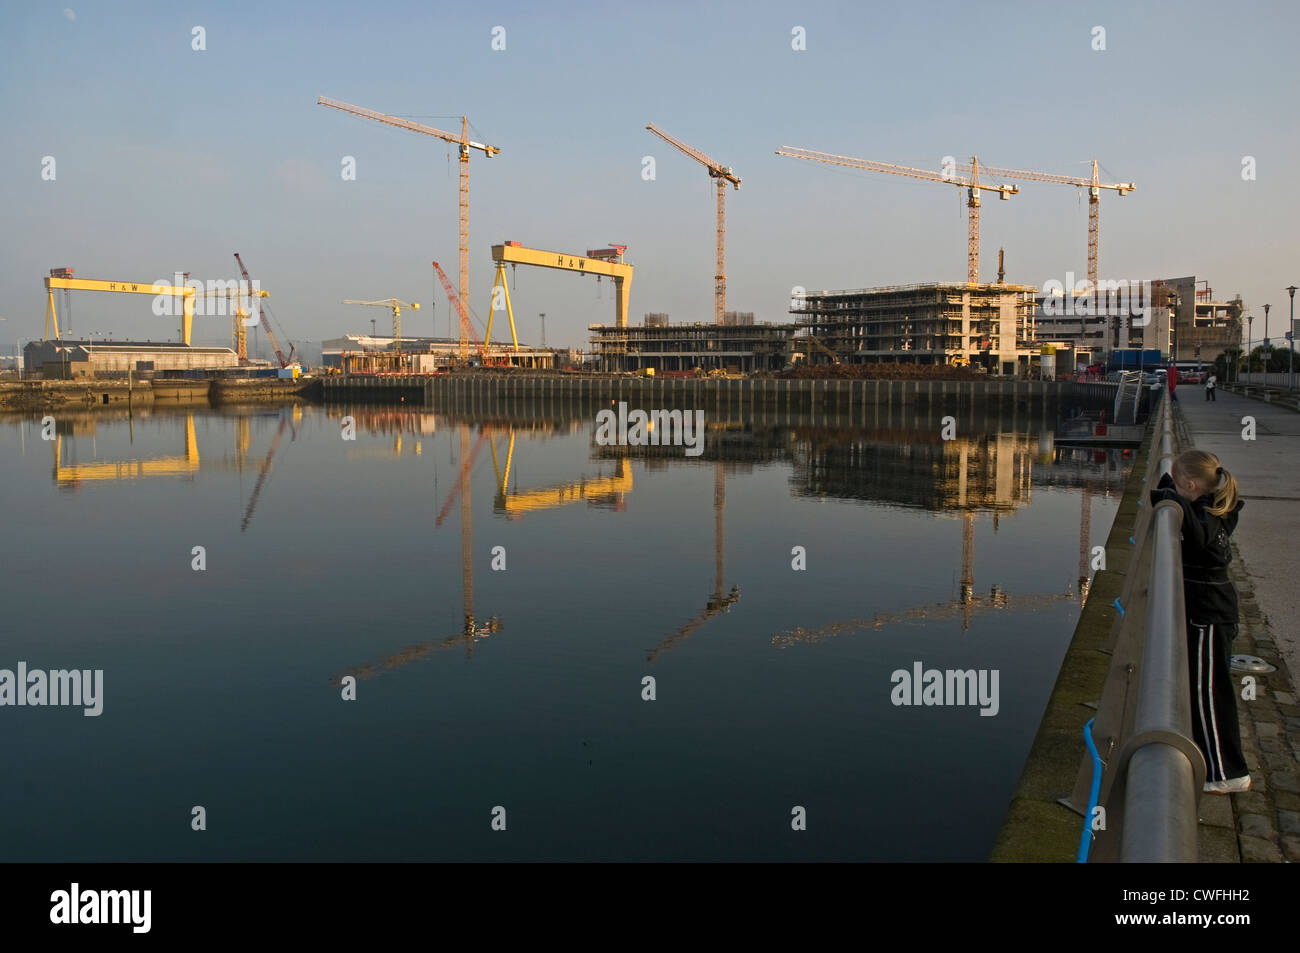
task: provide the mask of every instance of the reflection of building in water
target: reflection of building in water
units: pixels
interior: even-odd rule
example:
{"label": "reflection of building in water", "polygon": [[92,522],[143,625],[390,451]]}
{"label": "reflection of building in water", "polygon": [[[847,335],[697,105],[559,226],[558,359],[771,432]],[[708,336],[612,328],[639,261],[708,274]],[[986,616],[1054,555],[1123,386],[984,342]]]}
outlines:
{"label": "reflection of building in water", "polygon": [[988,509],[1005,512],[1030,502],[1034,455],[1037,449],[1037,437],[1025,434],[980,434],[943,441],[938,432],[928,434],[915,431],[860,431],[860,438],[833,442],[821,440],[815,431],[800,431],[792,444],[793,471],[791,479],[794,495],[857,499],[944,512],[971,509]]}
{"label": "reflection of building in water", "polygon": [[1127,477],[1127,464],[1132,458],[1129,450],[1056,447],[1048,459],[1051,465],[1039,467],[1035,473],[1034,484],[1041,486],[1078,488],[1080,495],[1079,560],[1077,585],[1081,602],[1085,600],[1090,589],[1091,551],[1091,502],[1094,495],[1109,497],[1115,492],[1121,492]]}
{"label": "reflection of building in water", "polygon": [[434,435],[437,431],[437,418],[435,414],[392,408],[359,406],[343,411],[333,407],[328,414],[342,426],[344,417],[351,416],[357,434],[384,434],[390,436],[392,442],[380,447],[355,447],[347,451],[347,459],[397,459],[405,454],[422,455],[423,445],[420,437]]}
{"label": "reflection of building in water", "polygon": [[1070,486],[1086,488],[1080,516],[1080,552],[1088,553],[1090,498],[1122,483],[1128,470],[1120,451],[1073,450],[1051,445],[1052,421],[1019,420],[1030,432],[998,432],[1015,426],[1014,412],[962,412],[961,424],[970,435],[944,442],[936,427],[931,437],[922,437],[935,413],[895,409],[879,415],[893,426],[766,426],[723,420],[708,421],[702,455],[687,458],[682,447],[590,446],[591,458],[613,464],[613,472],[540,488],[512,488],[510,474],[515,461],[514,436],[529,431],[540,437],[593,432],[593,417],[563,415],[550,419],[476,421],[479,440],[470,447],[470,418],[441,416],[441,426],[455,425],[461,434],[460,479],[445,500],[436,523],[440,525],[458,499],[461,504],[463,577],[466,627],[461,635],[414,645],[352,672],[361,677],[460,643],[472,652],[474,642],[501,629],[500,619],[476,622],[473,601],[471,508],[461,491],[468,485],[468,472],[485,442],[491,447],[496,480],[493,510],[510,518],[580,501],[615,508],[633,485],[630,457],[639,460],[645,474],[677,465],[708,465],[714,468],[715,537],[713,587],[701,611],[647,653],[650,661],[677,646],[708,621],[738,603],[740,587],[726,585],[724,574],[725,475],[748,472],[756,463],[792,463],[792,493],[797,496],[851,499],[920,509],[961,519],[960,587],[949,602],[879,613],[867,620],[849,620],[781,635],[773,642],[818,641],[834,635],[913,621],[958,618],[967,629],[977,613],[1000,610],[1035,611],[1075,597],[1087,587],[1087,566],[1082,560],[1078,587],[1066,583],[1060,592],[1021,595],[993,583],[983,595],[975,593],[976,517],[980,511],[992,512],[994,533],[1000,518],[1029,503],[1034,486]]}

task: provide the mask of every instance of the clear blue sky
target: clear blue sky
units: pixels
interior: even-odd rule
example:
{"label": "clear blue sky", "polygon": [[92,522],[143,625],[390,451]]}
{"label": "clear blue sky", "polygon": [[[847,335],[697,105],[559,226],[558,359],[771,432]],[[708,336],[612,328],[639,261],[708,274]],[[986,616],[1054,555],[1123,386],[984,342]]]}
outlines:
{"label": "clear blue sky", "polygon": [[[711,320],[714,237],[713,185],[702,168],[643,129],[651,121],[728,165],[744,179],[728,196],[728,307],[783,321],[791,287],[838,288],[965,278],[965,196],[956,188],[776,157],[783,144],[937,169],[945,154],[996,165],[1082,175],[1094,155],[1115,179],[1137,182],[1135,194],[1102,193],[1102,277],[1203,276],[1221,299],[1241,293],[1251,314],[1272,302],[1274,334],[1281,334],[1288,284],[1300,284],[1297,101],[1300,16],[1294,4],[792,3],[444,3],[7,3],[0,28],[0,107],[5,118],[0,177],[5,249],[0,265],[0,352],[43,332],[43,277],[51,266],[72,265],[81,276],[149,281],[186,270],[201,278],[237,278],[231,252],[240,250],[290,338],[307,342],[388,323],[386,311],[342,306],[341,299],[397,296],[422,302],[404,321],[407,333],[446,334],[447,305],[428,265],[437,257],[456,280],[456,164],[444,143],[315,105],[319,94],[451,129],[463,112],[501,155],[471,160],[471,305],[486,318],[493,273],[488,246],[506,239],[574,253],[621,241],[636,268],[631,314],[666,310],[674,321]],[[983,277],[993,278],[998,246],[1006,246],[1009,280],[1037,285],[1086,270],[1087,198],[1067,187],[1025,184],[1010,201],[984,200]],[[546,312],[548,344],[585,346],[588,323],[613,322],[612,287],[574,276],[520,268],[514,295],[524,341],[537,343],[539,312]],[[166,338],[174,322],[152,317],[145,298],[82,293],[74,299],[74,332],[112,331],[115,337]],[[229,344],[227,319],[201,318],[195,341]],[[342,156],[357,157],[357,181],[341,180]],[[641,180],[642,156],[656,157],[657,179]],[[44,155],[56,157],[57,180],[41,181]],[[791,50],[792,27],[806,28],[807,50]],[[205,27],[207,50],[191,50],[193,26]],[[1242,158],[1256,158],[1257,180],[1242,181]],[[506,27],[506,51],[491,50],[494,26]],[[1092,27],[1106,28],[1106,51],[1092,50]]]}

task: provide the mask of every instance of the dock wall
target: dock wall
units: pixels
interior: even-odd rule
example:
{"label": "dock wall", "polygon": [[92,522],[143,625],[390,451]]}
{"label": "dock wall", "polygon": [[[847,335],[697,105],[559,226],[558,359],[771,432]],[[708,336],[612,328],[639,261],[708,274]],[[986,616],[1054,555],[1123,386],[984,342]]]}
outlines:
{"label": "dock wall", "polygon": [[1094,714],[1112,661],[1110,652],[1118,610],[1114,605],[1122,590],[1135,547],[1128,541],[1134,530],[1152,443],[1152,427],[1148,427],[1143,443],[1134,454],[1130,475],[1105,544],[1105,568],[1096,571],[1088,594],[990,858],[994,862],[1074,862],[1085,819],[1058,801],[1071,793],[1086,748],[1082,729]]}
{"label": "dock wall", "polygon": [[497,413],[518,405],[575,404],[589,412],[623,401],[631,408],[700,409],[726,417],[762,411],[855,413],[870,408],[939,403],[965,404],[983,401],[1052,404],[1062,402],[1107,407],[1113,403],[1116,384],[993,379],[977,381],[872,380],[740,378],[718,379],[642,378],[619,376],[496,375],[455,374],[431,376],[339,376],[321,380],[322,397],[326,402],[401,403],[443,411]]}

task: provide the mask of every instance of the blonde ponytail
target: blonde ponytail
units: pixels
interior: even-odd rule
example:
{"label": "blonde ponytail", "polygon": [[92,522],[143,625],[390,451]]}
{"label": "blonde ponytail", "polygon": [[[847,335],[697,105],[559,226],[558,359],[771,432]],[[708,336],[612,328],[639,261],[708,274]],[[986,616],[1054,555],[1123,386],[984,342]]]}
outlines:
{"label": "blonde ponytail", "polygon": [[1232,474],[1222,467],[1218,467],[1217,471],[1222,480],[1214,492],[1214,501],[1212,506],[1207,508],[1208,512],[1216,516],[1221,517],[1235,510],[1239,499],[1237,483]]}
{"label": "blonde ponytail", "polygon": [[1179,454],[1171,467],[1181,475],[1195,480],[1204,486],[1212,488],[1213,504],[1206,509],[1211,515],[1222,517],[1235,510],[1239,499],[1237,482],[1230,472],[1221,466],[1218,457],[1204,450],[1192,449]]}

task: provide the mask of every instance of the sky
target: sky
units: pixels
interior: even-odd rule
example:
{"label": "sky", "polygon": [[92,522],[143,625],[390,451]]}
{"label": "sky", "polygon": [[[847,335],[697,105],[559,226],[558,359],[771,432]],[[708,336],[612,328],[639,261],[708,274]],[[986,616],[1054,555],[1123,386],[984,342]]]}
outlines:
{"label": "sky", "polygon": [[[1223,300],[1241,294],[1260,339],[1266,301],[1275,337],[1284,330],[1288,285],[1300,284],[1297,108],[1300,8],[1290,3],[586,3],[278,3],[43,3],[6,0],[0,7],[0,204],[4,221],[0,284],[0,354],[44,333],[44,275],[68,265],[81,277],[152,282],[186,270],[199,280],[236,280],[235,250],[267,292],[278,329],[310,355],[323,339],[392,325],[388,310],[342,305],[342,299],[402,298],[422,305],[402,314],[405,334],[447,335],[449,307],[429,263],[436,258],[456,281],[458,193],[455,155],[445,142],[316,105],[321,95],[452,131],[467,114],[475,137],[502,150],[470,159],[470,302],[482,333],[494,275],[489,246],[507,240],[571,254],[622,242],[634,267],[630,316],[667,311],[672,322],[712,321],[715,242],[714,186],[704,167],[645,130],[650,121],[735,171],[743,183],[727,195],[727,308],[785,321],[792,291],[966,280],[966,192],[953,186],[776,156],[782,144],[939,171],[943,158],[1084,177],[1098,158],[1104,179],[1136,183],[1131,194],[1101,193],[1101,277],[1119,280],[1197,275]],[[995,279],[998,247],[1006,248],[1007,280],[1036,286],[1086,275],[1087,196],[1073,187],[1021,182],[1018,196],[982,201],[982,279]],[[510,288],[522,343],[538,344],[542,312],[549,346],[586,347],[589,324],[614,322],[613,286],[571,274],[520,267]],[[175,318],[154,316],[146,296],[73,293],[72,335],[175,340]],[[228,317],[197,317],[194,343],[231,344]],[[347,156],[355,159],[355,180],[341,174]]]}

